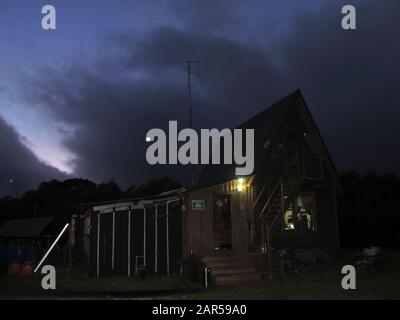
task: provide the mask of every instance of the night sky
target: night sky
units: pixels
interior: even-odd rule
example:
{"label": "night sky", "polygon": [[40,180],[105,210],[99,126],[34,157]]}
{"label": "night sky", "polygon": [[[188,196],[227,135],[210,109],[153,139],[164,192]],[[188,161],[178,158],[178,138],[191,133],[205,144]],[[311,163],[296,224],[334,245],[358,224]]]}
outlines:
{"label": "night sky", "polygon": [[[301,89],[339,171],[354,169],[362,173],[369,171],[400,173],[399,95],[400,75],[400,2],[396,0],[331,1],[311,0],[210,1],[190,0],[161,1],[85,0],[42,1],[0,0],[0,196],[12,193],[9,178],[21,185],[21,189],[34,188],[43,180],[77,177],[89,178],[97,182],[106,182],[113,178],[124,188],[164,174],[171,174],[186,182],[187,172],[177,167],[150,167],[145,161],[146,131],[157,127],[166,128],[169,120],[177,120],[181,128],[188,127],[186,63],[187,58],[200,58],[200,77],[193,77],[194,127],[199,128],[222,128],[235,126],[296,89]],[[45,32],[41,27],[41,7],[50,3],[57,8],[57,30]],[[341,27],[341,8],[347,3],[357,8],[357,30],[344,31]]]}

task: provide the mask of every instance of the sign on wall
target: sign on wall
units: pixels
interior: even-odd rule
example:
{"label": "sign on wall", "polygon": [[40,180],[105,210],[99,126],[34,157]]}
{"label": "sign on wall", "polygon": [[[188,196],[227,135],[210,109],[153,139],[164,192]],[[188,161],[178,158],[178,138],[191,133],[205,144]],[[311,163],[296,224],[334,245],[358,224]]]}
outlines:
{"label": "sign on wall", "polygon": [[205,201],[203,200],[192,200],[192,210],[196,210],[203,211],[205,207]]}

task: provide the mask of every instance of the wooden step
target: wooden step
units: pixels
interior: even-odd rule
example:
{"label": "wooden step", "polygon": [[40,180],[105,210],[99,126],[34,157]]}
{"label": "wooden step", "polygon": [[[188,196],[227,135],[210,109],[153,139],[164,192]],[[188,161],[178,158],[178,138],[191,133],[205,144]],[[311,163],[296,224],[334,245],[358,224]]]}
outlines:
{"label": "wooden step", "polygon": [[254,265],[254,262],[250,261],[237,261],[233,262],[225,261],[215,261],[207,263],[206,262],[207,267],[211,269],[220,268],[229,268],[233,267],[234,268],[238,268],[249,267]]}
{"label": "wooden step", "polygon": [[254,266],[233,267],[231,266],[232,267],[227,266],[228,267],[214,267],[213,269],[209,268],[211,269],[211,274],[212,276],[217,275],[221,275],[240,274],[246,274],[256,272],[256,267]]}
{"label": "wooden step", "polygon": [[251,254],[245,255],[247,254],[239,255],[231,255],[227,254],[225,255],[218,255],[204,256],[201,258],[203,262],[207,263],[212,262],[229,261],[227,262],[242,261],[255,261],[256,257],[255,255],[249,255]]}
{"label": "wooden step", "polygon": [[232,262],[228,261],[215,261],[207,263],[206,262],[207,267],[211,269],[220,268],[237,268],[250,267],[256,264],[254,263],[256,262],[243,260],[241,261],[236,261]]}
{"label": "wooden step", "polygon": [[206,256],[201,259],[211,271],[211,283],[216,286],[234,284],[249,283],[259,281],[261,278],[261,274],[257,270],[257,258],[255,255],[245,254],[231,254],[233,255],[225,254],[227,255]]}
{"label": "wooden step", "polygon": [[212,281],[214,285],[218,286],[227,285],[244,284],[255,283],[260,281],[261,279],[261,274],[258,272],[250,272],[252,273],[233,274],[212,276]]}

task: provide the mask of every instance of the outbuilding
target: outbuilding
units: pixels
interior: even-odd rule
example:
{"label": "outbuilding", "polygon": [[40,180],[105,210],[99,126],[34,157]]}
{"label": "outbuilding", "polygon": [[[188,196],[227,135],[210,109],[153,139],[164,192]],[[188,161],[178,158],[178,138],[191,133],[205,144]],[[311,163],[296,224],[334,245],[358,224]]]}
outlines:
{"label": "outbuilding", "polygon": [[163,193],[153,197],[123,200],[112,202],[93,204],[90,209],[90,235],[89,270],[91,274],[98,277],[115,275],[138,276],[144,272],[148,275],[169,275],[173,273],[178,273],[182,257],[182,221],[181,198],[184,188]]}

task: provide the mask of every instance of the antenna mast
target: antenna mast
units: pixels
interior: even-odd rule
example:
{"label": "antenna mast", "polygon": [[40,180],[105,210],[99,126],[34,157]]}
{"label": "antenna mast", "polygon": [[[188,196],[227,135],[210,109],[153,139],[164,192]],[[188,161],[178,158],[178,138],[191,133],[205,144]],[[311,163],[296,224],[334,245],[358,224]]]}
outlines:
{"label": "antenna mast", "polygon": [[[194,75],[198,75],[200,74],[199,70],[199,66],[200,62],[198,58],[190,60],[192,59],[187,60],[187,71],[188,91],[188,98],[189,118],[189,128],[193,129],[193,125],[192,106],[192,95],[191,80],[191,76]],[[194,173],[194,168],[192,164],[191,167],[191,185],[193,186],[195,182]],[[197,65],[197,70],[192,71],[192,66],[193,64]]]}

